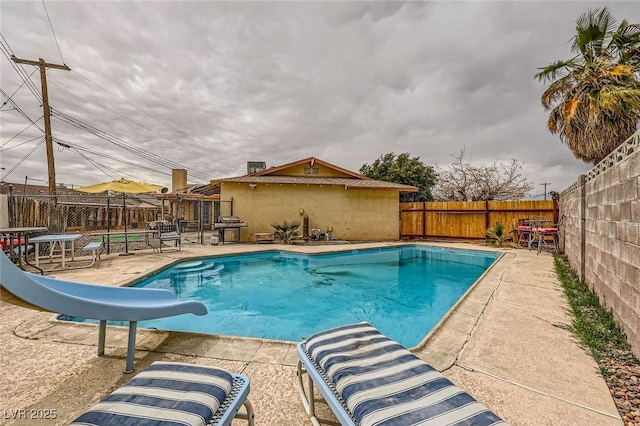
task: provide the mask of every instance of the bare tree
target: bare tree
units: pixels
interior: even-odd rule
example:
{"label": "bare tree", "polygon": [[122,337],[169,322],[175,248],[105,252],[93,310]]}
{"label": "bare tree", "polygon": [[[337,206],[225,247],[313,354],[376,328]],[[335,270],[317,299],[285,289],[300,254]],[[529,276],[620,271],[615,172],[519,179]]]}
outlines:
{"label": "bare tree", "polygon": [[463,148],[458,156],[452,155],[453,161],[446,170],[436,166],[438,180],[434,190],[434,195],[436,199],[444,201],[474,201],[520,199],[527,195],[535,186],[522,175],[523,164],[515,159],[508,162],[500,162],[496,160],[492,165],[475,166],[465,159],[466,155]]}

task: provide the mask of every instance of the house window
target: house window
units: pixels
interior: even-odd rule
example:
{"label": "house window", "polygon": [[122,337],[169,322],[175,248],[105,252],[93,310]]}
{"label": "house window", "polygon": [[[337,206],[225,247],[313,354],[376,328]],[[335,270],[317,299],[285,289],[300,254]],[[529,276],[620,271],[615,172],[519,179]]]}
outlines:
{"label": "house window", "polygon": [[319,173],[319,169],[316,167],[310,168],[312,167],[305,167],[304,170],[304,174],[307,175],[312,175],[310,174],[316,175]]}
{"label": "house window", "polygon": [[205,202],[202,204],[203,208],[203,222],[204,224],[208,224],[210,223],[211,213],[211,202]]}

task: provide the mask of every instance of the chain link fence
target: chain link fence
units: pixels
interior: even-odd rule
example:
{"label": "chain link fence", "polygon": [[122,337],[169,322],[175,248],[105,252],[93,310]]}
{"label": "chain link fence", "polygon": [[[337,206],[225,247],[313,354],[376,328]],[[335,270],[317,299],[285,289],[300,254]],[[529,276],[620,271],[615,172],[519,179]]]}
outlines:
{"label": "chain link fence", "polygon": [[[48,195],[16,194],[10,191],[7,198],[8,226],[12,228],[17,227],[47,227],[46,234],[58,234],[67,233],[82,234],[82,238],[75,243],[80,248],[79,255],[83,255],[82,248],[91,241],[100,240],[95,234],[113,232],[133,231],[149,229],[154,222],[165,221],[176,225],[179,231],[189,238],[189,242],[205,243],[205,233],[211,234],[213,224],[219,216],[231,215],[233,210],[232,201],[209,200],[193,196],[188,198],[182,194],[174,197],[164,193],[162,198],[139,194],[92,194],[73,191],[62,191],[54,197]],[[128,237],[129,250],[149,248],[148,239],[140,238],[140,242]],[[117,241],[109,243],[108,252],[125,252],[125,244]],[[46,244],[41,250],[47,250]]]}

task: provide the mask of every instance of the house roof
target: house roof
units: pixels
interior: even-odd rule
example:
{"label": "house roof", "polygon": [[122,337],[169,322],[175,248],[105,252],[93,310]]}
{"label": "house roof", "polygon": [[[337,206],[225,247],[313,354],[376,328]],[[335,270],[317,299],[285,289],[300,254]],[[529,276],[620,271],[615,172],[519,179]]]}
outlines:
{"label": "house roof", "polygon": [[[211,182],[211,185],[217,185],[229,182],[241,183],[270,184],[315,185],[325,185],[340,186],[346,189],[366,189],[395,190],[401,192],[416,192],[420,189],[413,186],[384,181],[375,180],[363,175],[348,170],[316,158],[310,157],[305,159],[270,168],[253,174],[235,177],[219,179]],[[285,170],[298,166],[307,165],[311,166],[320,165],[340,173],[344,177],[329,176],[325,177],[317,176],[294,176],[280,174]]]}

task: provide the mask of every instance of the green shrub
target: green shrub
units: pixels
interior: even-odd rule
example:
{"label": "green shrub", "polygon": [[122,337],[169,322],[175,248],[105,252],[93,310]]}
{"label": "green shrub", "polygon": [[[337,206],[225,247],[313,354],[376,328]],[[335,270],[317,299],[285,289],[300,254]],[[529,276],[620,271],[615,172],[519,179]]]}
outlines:
{"label": "green shrub", "polygon": [[511,240],[511,232],[505,232],[505,226],[500,222],[496,222],[493,228],[487,229],[485,233],[485,236],[493,240],[498,247],[503,247],[504,243]]}
{"label": "green shrub", "polygon": [[300,222],[287,222],[286,219],[283,223],[279,224],[271,224],[270,226],[274,228],[274,237],[279,239],[283,244],[288,244],[295,238],[299,236],[297,232],[300,225]]}

